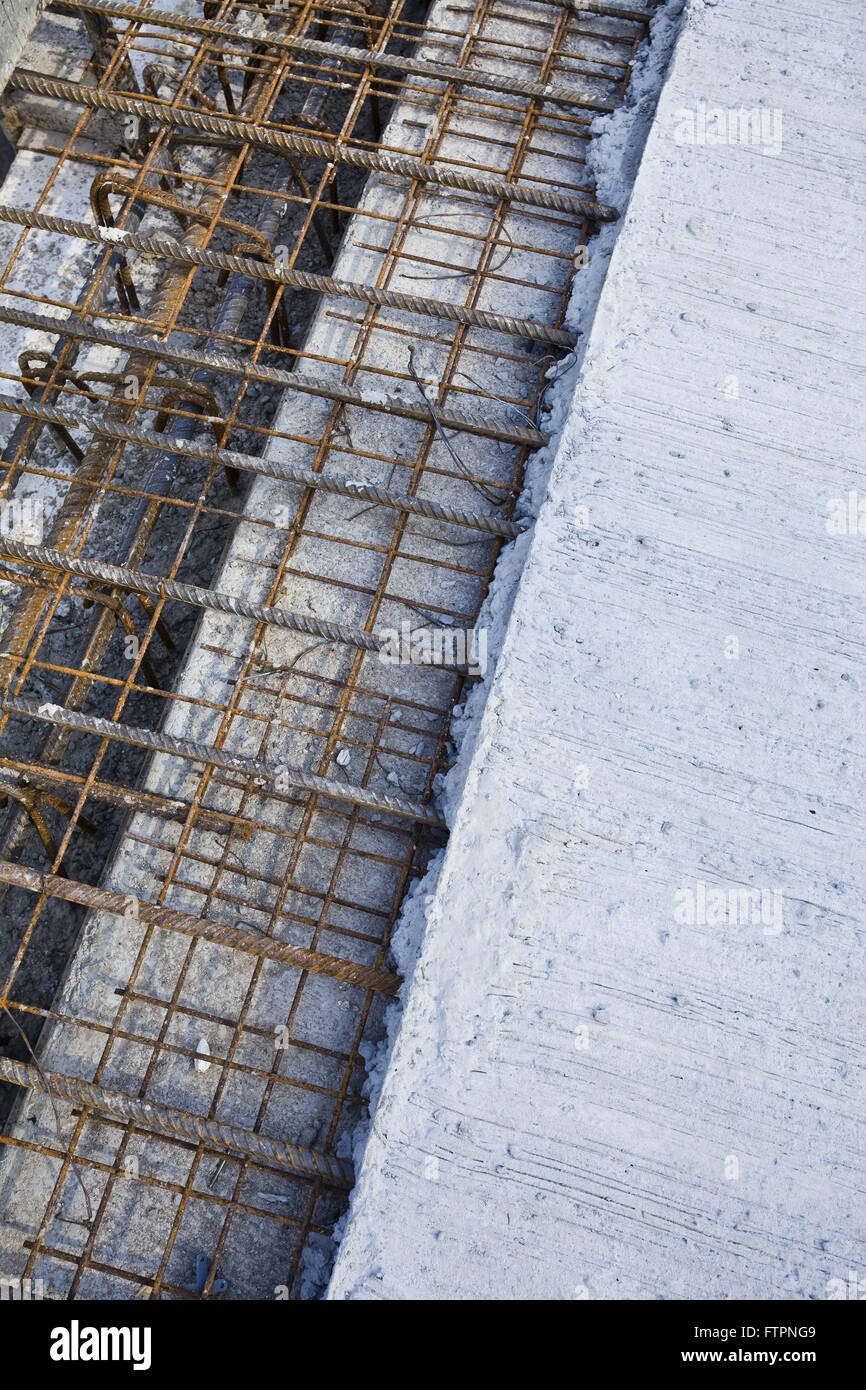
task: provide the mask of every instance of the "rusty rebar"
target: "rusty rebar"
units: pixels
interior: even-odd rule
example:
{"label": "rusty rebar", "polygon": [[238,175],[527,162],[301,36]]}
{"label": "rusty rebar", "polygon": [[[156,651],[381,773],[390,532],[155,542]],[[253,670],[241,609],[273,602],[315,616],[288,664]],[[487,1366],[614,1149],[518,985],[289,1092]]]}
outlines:
{"label": "rusty rebar", "polygon": [[324,275],[265,265],[257,260],[190,246],[164,235],[144,235],[35,212],[11,205],[0,205],[0,220],[34,230],[46,230],[113,248],[131,248],[158,260],[164,259],[183,264],[228,271],[277,284],[434,318],[511,336],[573,347],[577,341],[577,333],[547,325],[528,319],[502,315],[426,297],[339,280]]}
{"label": "rusty rebar", "polygon": [[0,560],[19,560],[56,572],[73,574],[136,593],[145,593],[162,600],[171,599],[207,610],[228,613],[236,616],[376,652],[382,649],[382,640],[360,628],[313,618],[272,605],[253,603],[235,595],[173,580],[126,566],[118,566],[74,556],[53,547],[31,545],[0,535]]}
{"label": "rusty rebar", "polygon": [[[80,524],[93,502],[92,486],[103,481],[115,449],[103,437],[88,449],[53,521],[49,538],[71,550],[80,535]],[[14,674],[15,665],[32,638],[46,592],[37,589],[17,601],[2,633],[3,656],[0,660],[4,675]],[[168,266],[149,309],[154,336],[159,336],[173,322],[188,285],[188,273],[175,261]],[[210,171],[213,179],[199,201],[200,211],[219,216],[238,161],[238,154],[221,152]],[[80,671],[98,671],[115,626],[109,609],[101,609],[94,622],[78,663]],[[143,555],[159,510],[156,498],[132,520],[132,534],[122,555],[133,562]],[[262,75],[249,85],[243,107],[244,113],[256,116],[264,110],[270,80]],[[60,757],[66,734],[54,727],[36,759],[48,763]],[[2,839],[3,851],[20,846],[27,824],[19,815],[7,826]],[[67,688],[65,699],[69,707],[83,702],[90,687],[89,679],[76,674]],[[183,246],[200,246],[209,236],[208,222],[194,226],[183,238]],[[126,368],[135,375],[149,372],[147,360],[132,354]],[[118,401],[108,406],[109,419],[123,419],[132,407]],[[134,203],[127,221],[135,220],[136,208]]]}
{"label": "rusty rebar", "polygon": [[588,217],[598,221],[613,221],[620,215],[615,207],[597,201],[442,167],[406,154],[366,150],[343,142],[287,132],[241,120],[215,116],[142,98],[135,98],[78,83],[62,81],[17,69],[10,77],[6,88],[33,92],[89,107],[142,116],[158,124],[224,136],[280,154],[293,153],[396,175],[443,189],[454,189],[500,200]]}
{"label": "rusty rebar", "polygon": [[[390,640],[357,627],[315,618],[274,605],[251,602],[232,594],[178,581],[127,566],[118,566],[71,555],[56,548],[28,544],[0,534],[0,560],[19,560],[45,570],[76,575],[137,594],[146,594],[161,600],[173,600],[209,611],[221,612],[273,626],[378,653],[390,648]],[[412,664],[438,666],[436,662],[419,661]],[[0,653],[0,662],[9,659],[5,653]]]}
{"label": "rusty rebar", "polygon": [[[35,313],[0,304],[0,321],[92,343],[157,357],[164,361],[196,370],[201,369],[277,386],[368,410],[422,422],[429,422],[429,409],[397,396],[368,397],[361,389],[340,382],[318,381],[299,373],[269,366],[214,351],[196,351],[108,327],[70,324],[51,315]],[[503,423],[470,409],[454,410],[445,404],[436,409],[445,428],[522,446],[537,448],[549,442],[549,434],[533,427]]]}
{"label": "rusty rebar", "polygon": [[84,422],[74,415],[49,406],[37,406],[0,394],[0,412],[22,415],[59,427],[72,428],[83,424],[95,435],[214,463],[228,469],[235,469],[332,494],[346,496],[403,512],[505,538],[514,538],[526,529],[526,523],[515,523],[490,515],[469,513],[446,507],[423,498],[397,494],[369,483],[356,482],[346,477],[293,468],[273,460],[170,436],[160,431],[141,428],[103,426],[96,422]]}
{"label": "rusty rebar", "polygon": [[41,703],[18,697],[0,697],[0,708],[8,713],[42,721],[68,731],[87,733],[170,756],[197,762],[237,773],[271,787],[285,786],[363,808],[375,813],[388,814],[417,823],[445,828],[445,820],[428,804],[307,773],[276,760],[262,760],[191,740],[78,712],[49,702]]}
{"label": "rusty rebar", "polygon": [[149,925],[175,931],[252,955],[391,995],[399,989],[403,977],[391,972],[348,961],[314,950],[293,946],[286,942],[143,900],[132,895],[89,885],[64,877],[43,873],[0,859],[0,881],[30,892],[101,910]]}
{"label": "rusty rebar", "polygon": [[654,11],[625,7],[610,3],[605,0],[528,0],[529,3],[536,3],[556,8],[564,8],[579,15],[583,13],[644,24],[649,22],[653,17]]}
{"label": "rusty rebar", "polygon": [[[88,781],[87,795],[89,799],[103,802],[126,812],[139,811],[166,819],[183,822],[194,813],[196,828],[224,835],[229,828],[238,828],[242,838],[248,837],[253,828],[253,822],[233,816],[228,812],[221,812],[193,806],[182,799],[158,794],[139,787],[134,788],[105,782],[98,779]],[[80,794],[86,779],[82,776],[48,767],[17,763],[13,759],[0,757],[0,795],[5,794],[9,777],[15,778],[19,784],[49,791],[63,791],[75,801]]]}
{"label": "rusty rebar", "polygon": [[510,94],[607,113],[615,109],[614,103],[592,92],[514,77],[424,60],[405,55],[397,55],[296,36],[285,37],[275,33],[252,32],[202,19],[193,19],[156,9],[146,9],[112,0],[67,0],[71,8],[188,32],[198,33],[215,38],[266,45],[281,52],[297,53],[326,58],[336,58],[368,67],[425,77],[459,86],[468,86],[500,94]]}
{"label": "rusty rebar", "polygon": [[353,1172],[351,1165],[342,1159],[252,1131],[110,1089],[73,1077],[22,1063],[0,1056],[0,1079],[78,1105],[85,1106],[101,1114],[123,1119],[146,1131],[198,1141],[219,1152],[227,1151],[262,1163],[284,1168],[342,1187],[352,1186]]}

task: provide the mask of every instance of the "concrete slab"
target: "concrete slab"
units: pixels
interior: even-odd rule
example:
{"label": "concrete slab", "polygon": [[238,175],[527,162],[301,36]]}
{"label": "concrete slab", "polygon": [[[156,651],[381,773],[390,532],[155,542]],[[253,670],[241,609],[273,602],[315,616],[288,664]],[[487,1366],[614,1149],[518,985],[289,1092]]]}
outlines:
{"label": "concrete slab", "polygon": [[830,1298],[864,1264],[862,1014],[864,920],[861,691],[864,681],[863,457],[857,430],[864,344],[861,152],[864,62],[858,11],[843,0],[793,7],[784,0],[692,0],[611,266],[471,761],[399,1034],[391,1057],[329,1294],[329,1298]]}

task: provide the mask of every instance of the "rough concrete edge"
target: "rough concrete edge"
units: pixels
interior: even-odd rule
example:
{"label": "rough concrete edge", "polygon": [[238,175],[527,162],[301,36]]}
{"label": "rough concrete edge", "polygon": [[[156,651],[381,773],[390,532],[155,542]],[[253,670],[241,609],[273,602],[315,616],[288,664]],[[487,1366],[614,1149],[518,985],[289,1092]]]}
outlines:
{"label": "rough concrete edge", "polygon": [[[341,1254],[356,1215],[365,1203],[367,1180],[378,1164],[369,1142],[376,1132],[381,1109],[387,1108],[390,1084],[399,1066],[404,1022],[412,1006],[415,969],[446,895],[462,829],[474,815],[473,802],[496,726],[496,698],[515,638],[511,615],[524,572],[530,562],[545,511],[551,505],[549,481],[560,465],[560,449],[565,423],[575,408],[587,361],[591,366],[596,342],[609,334],[609,318],[616,313],[615,281],[620,261],[629,257],[628,235],[637,221],[632,207],[640,202],[648,151],[658,126],[658,112],[677,65],[684,62],[683,42],[710,0],[663,0],[652,21],[650,38],[636,58],[633,80],[624,105],[614,116],[596,118],[593,132],[600,136],[618,117],[629,122],[621,162],[611,181],[596,171],[597,196],[619,207],[620,221],[602,226],[594,240],[586,277],[576,278],[567,316],[568,323],[582,328],[581,344],[548,374],[554,384],[546,403],[549,444],[531,457],[517,514],[533,513],[533,527],[503,549],[476,627],[487,625],[493,658],[483,679],[475,685],[463,709],[455,708],[452,732],[459,755],[438,792],[449,823],[449,843],[431,860],[427,873],[410,888],[392,938],[392,951],[405,983],[385,1014],[386,1037],[365,1054],[368,1078],[369,1117],[356,1128],[354,1148],[356,1179],[347,1211],[334,1230],[337,1252],[325,1299],[343,1297],[331,1291],[339,1277]],[[618,176],[632,165],[626,188],[617,185]],[[663,73],[661,83],[654,79],[654,69]],[[660,48],[653,49],[658,34]]]}

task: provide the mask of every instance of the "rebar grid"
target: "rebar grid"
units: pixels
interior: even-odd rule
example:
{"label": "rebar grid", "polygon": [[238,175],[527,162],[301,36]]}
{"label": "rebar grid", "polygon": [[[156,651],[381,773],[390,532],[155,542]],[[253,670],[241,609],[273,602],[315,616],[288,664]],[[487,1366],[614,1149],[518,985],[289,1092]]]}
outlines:
{"label": "rebar grid", "polygon": [[[398,989],[388,944],[407,887],[443,840],[432,794],[449,760],[449,715],[475,671],[466,651],[442,665],[425,653],[382,662],[390,633],[409,628],[473,631],[501,543],[526,526],[513,518],[528,450],[545,441],[536,416],[552,345],[574,341],[564,319],[576,253],[611,210],[597,205],[583,168],[591,116],[620,102],[645,24],[636,11],[507,0],[437,5],[429,18],[418,4],[208,4],[202,21],[99,0],[45,18],[85,44],[83,61],[38,67],[38,43],[7,91],[5,115],[29,174],[5,199],[0,312],[14,350],[1,363],[0,421],[8,420],[0,497],[14,523],[0,529],[0,796],[0,890],[10,927],[0,965],[0,1076],[24,1093],[1,1140],[0,1199],[18,1214],[38,1193],[35,1221],[12,1238],[22,1278],[41,1272],[62,1297],[208,1297],[220,1271],[233,1297],[298,1296],[311,1243],[324,1242],[345,1201],[350,1131],[364,1112],[362,1045],[380,1029],[382,1001]],[[13,504],[37,492],[47,502],[44,536],[21,535]],[[49,989],[40,964],[57,937],[77,968]],[[203,1288],[186,1284],[198,1250],[211,1262]],[[46,256],[69,267],[50,284]]]}

